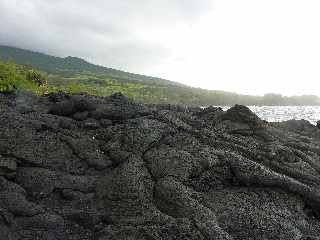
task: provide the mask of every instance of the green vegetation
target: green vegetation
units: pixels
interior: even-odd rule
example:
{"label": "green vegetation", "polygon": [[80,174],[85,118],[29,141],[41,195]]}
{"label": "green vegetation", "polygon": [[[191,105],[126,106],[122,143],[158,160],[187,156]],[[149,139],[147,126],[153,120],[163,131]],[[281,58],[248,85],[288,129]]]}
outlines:
{"label": "green vegetation", "polygon": [[53,74],[71,77],[77,74],[81,74],[84,72],[88,72],[118,80],[129,81],[136,81],[146,83],[153,83],[155,82],[164,84],[175,85],[181,85],[181,84],[163,79],[159,78],[130,73],[114,69],[92,64],[80,58],[74,57],[68,57],[64,58],[56,57],[44,54],[22,49],[12,47],[4,46],[0,46],[0,57],[5,60],[12,58],[17,64],[28,65],[32,65],[34,68],[39,69],[48,73]]}
{"label": "green vegetation", "polygon": [[4,63],[1,61],[0,62],[0,91],[3,92],[9,92],[14,90],[15,88],[16,90],[17,82],[20,81],[20,75],[17,73],[15,65],[12,62]]}
{"label": "green vegetation", "polygon": [[29,67],[15,64],[12,60],[8,60],[7,62],[3,62],[0,58],[0,92],[7,92],[5,93],[11,92],[15,90],[19,90],[30,91],[35,93],[41,95],[51,92],[49,91],[54,91],[54,88],[49,88],[46,82],[46,76],[41,73]]}
{"label": "green vegetation", "polygon": [[[163,79],[134,74],[91,64],[79,58],[72,57],[60,58],[16,48],[0,46],[0,56],[8,62],[0,62],[0,91],[12,91],[16,89],[31,91],[41,95],[52,92],[63,91],[71,94],[78,93],[87,93],[92,95],[105,96],[119,92],[137,101],[148,103],[164,103],[203,106],[212,105],[232,105],[236,104],[251,105],[320,105],[320,101],[319,97],[310,95],[287,97],[276,94],[267,94],[263,96],[252,96],[220,91],[215,91],[193,88],[177,83]],[[11,57],[18,65],[15,64],[11,61],[7,61]],[[37,71],[33,68],[41,70]]]}

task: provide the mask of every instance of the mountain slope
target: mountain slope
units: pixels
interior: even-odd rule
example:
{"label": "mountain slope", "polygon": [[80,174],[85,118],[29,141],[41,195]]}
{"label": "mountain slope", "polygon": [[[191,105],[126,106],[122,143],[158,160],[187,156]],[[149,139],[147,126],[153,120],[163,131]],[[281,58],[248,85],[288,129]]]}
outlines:
{"label": "mountain slope", "polygon": [[140,102],[149,103],[179,104],[196,106],[217,105],[226,105],[230,106],[235,104],[250,105],[320,105],[320,98],[313,95],[308,95],[287,97],[276,94],[267,94],[263,96],[257,96],[243,95],[229,92],[214,90],[207,90],[198,88],[194,88],[175,82],[159,78],[130,73],[92,64],[80,58],[72,57],[61,58],[18,48],[5,46],[0,46],[0,58],[5,60],[12,58],[16,63],[24,65],[30,65],[49,74],[48,81],[49,85],[60,91],[70,90],[74,93],[85,92],[92,95],[107,96],[116,92],[120,92],[133,99]]}
{"label": "mountain slope", "polygon": [[13,47],[5,46],[0,46],[0,57],[5,60],[12,58],[16,63],[21,64],[26,64],[31,65],[41,70],[45,71],[49,73],[65,75],[70,76],[75,74],[79,74],[85,72],[89,72],[94,74],[103,75],[111,77],[115,79],[124,80],[137,81],[141,82],[162,84],[177,85],[183,85],[178,83],[164,79],[137,74],[131,73],[101,66],[92,64],[80,58],[70,56],[65,58],[58,57],[52,56],[45,54],[23,49]]}

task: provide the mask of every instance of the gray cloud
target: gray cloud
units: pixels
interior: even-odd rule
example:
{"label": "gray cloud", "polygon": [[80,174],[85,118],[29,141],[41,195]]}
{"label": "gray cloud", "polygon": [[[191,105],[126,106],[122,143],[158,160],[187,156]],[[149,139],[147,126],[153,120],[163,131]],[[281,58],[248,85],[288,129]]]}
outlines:
{"label": "gray cloud", "polygon": [[170,48],[164,44],[165,38],[154,41],[148,37],[150,29],[171,28],[181,23],[190,24],[207,11],[211,9],[213,0],[123,0],[119,1],[85,0],[1,0],[0,5],[0,44],[11,45],[43,52],[59,56],[78,56],[94,62],[108,66],[131,71],[141,72],[150,66],[158,64],[170,55]]}

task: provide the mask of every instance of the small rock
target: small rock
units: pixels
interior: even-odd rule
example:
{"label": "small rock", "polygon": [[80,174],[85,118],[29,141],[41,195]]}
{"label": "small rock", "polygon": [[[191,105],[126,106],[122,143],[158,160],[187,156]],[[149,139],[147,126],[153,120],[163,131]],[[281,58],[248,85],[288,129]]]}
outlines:
{"label": "small rock", "polygon": [[[47,213],[43,214],[39,214],[31,217],[21,217],[16,219],[17,225],[18,223],[19,228],[26,229],[40,229],[49,231],[55,233],[62,233],[65,225],[64,220],[61,216]],[[57,239],[55,238],[49,238],[52,239]]]}
{"label": "small rock", "polygon": [[84,128],[89,129],[96,129],[100,127],[99,122],[94,119],[88,119],[86,120],[85,120],[83,124]]}
{"label": "small rock", "polygon": [[78,112],[74,114],[73,114],[72,118],[79,121],[83,121],[83,120],[87,119],[89,113],[87,112],[89,111],[86,111],[82,112]]}
{"label": "small rock", "polygon": [[96,157],[92,156],[94,157],[87,159],[87,161],[88,165],[93,167],[98,170],[102,170],[111,166],[112,166],[113,162],[112,161],[107,159],[103,159],[102,157]]}
{"label": "small rock", "polygon": [[93,197],[92,194],[86,194],[79,191],[75,191],[71,189],[63,189],[61,192],[61,193],[63,197],[64,198],[68,200],[80,200],[89,199]]}
{"label": "small rock", "polygon": [[56,103],[50,108],[49,113],[54,114],[52,115],[64,116],[68,116],[74,114],[76,111],[75,105],[73,101],[67,100],[59,102]]}
{"label": "small rock", "polygon": [[101,223],[101,217],[102,217],[99,213],[91,211],[73,210],[67,210],[69,211],[65,211],[64,214],[68,220],[75,221],[81,225],[91,229],[93,229],[95,225],[97,225],[100,221]]}
{"label": "small rock", "polygon": [[21,194],[16,192],[2,192],[2,194],[0,194],[0,202],[1,202],[5,205],[5,209],[6,208],[15,215],[24,216],[33,216],[37,214],[42,213],[44,212],[43,208],[39,206],[32,202],[27,201],[24,195]]}
{"label": "small rock", "polygon": [[104,127],[108,127],[112,125],[112,121],[108,119],[101,119],[100,122],[101,126]]}
{"label": "small rock", "polygon": [[3,169],[10,172],[11,170],[11,172],[16,171],[17,165],[15,159],[11,158],[3,157],[0,154],[0,169]]}
{"label": "small rock", "polygon": [[76,127],[76,125],[72,123],[72,122],[65,119],[61,119],[59,123],[59,127],[63,129],[75,129]]}
{"label": "small rock", "polygon": [[50,102],[54,102],[54,103],[62,101],[67,99],[68,97],[65,93],[61,92],[56,92],[58,93],[50,93],[48,96],[48,98]]}
{"label": "small rock", "polygon": [[77,110],[77,111],[81,112],[88,111],[92,111],[96,109],[96,105],[91,102],[87,99],[86,100],[86,96],[76,95],[74,96],[72,96],[71,100],[73,101],[74,105]]}
{"label": "small rock", "polygon": [[25,114],[33,112],[34,110],[31,106],[25,105],[21,105],[17,107],[17,111],[21,113],[21,114]]}

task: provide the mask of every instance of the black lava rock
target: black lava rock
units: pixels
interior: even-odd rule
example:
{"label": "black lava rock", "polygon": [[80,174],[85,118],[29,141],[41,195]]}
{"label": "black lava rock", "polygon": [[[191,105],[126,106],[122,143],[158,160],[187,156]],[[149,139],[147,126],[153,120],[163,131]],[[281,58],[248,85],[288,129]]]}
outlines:
{"label": "black lava rock", "polygon": [[172,105],[146,105],[135,103],[121,94],[117,94],[104,98],[82,95],[70,96],[60,93],[43,97],[29,96],[33,111],[21,111],[21,96],[10,94],[0,94],[0,239],[18,240],[23,239],[65,240],[70,239],[96,240],[181,239],[187,240],[210,239],[291,239],[320,239],[320,128],[305,121],[291,121],[275,124],[264,122],[245,106],[237,105],[225,112],[220,108],[211,107],[204,109]]}

